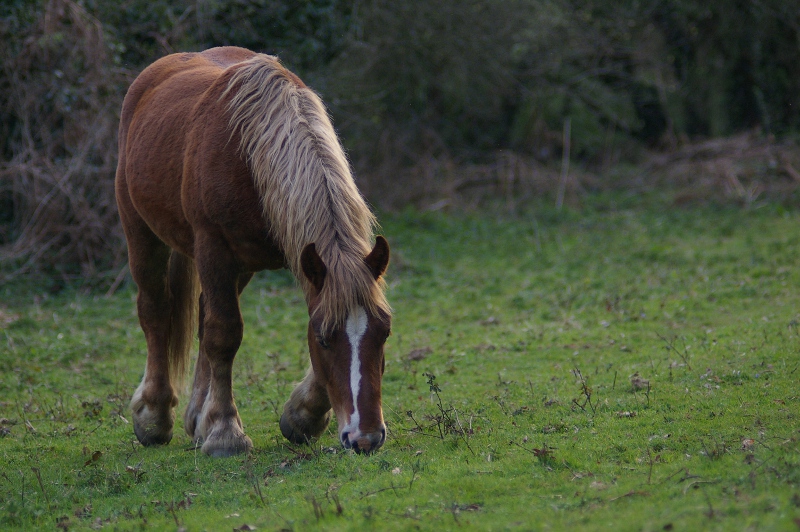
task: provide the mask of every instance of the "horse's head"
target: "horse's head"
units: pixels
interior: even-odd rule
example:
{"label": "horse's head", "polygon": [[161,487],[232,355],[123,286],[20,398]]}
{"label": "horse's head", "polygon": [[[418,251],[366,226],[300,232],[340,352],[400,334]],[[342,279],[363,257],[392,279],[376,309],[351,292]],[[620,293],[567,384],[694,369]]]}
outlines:
{"label": "horse's head", "polygon": [[[374,315],[365,306],[356,305],[349,309],[346,319],[324,331],[322,322],[324,317],[315,312],[327,276],[327,267],[316,251],[314,244],[309,244],[302,253],[301,264],[303,271],[313,288],[309,300],[308,342],[312,367],[305,379],[295,390],[286,405],[281,421],[283,435],[294,441],[307,441],[310,437],[319,435],[327,425],[331,407],[336,415],[340,441],[345,448],[351,448],[358,452],[370,453],[380,447],[385,441],[386,432],[381,405],[381,382],[384,370],[384,344],[390,332],[391,316],[381,311]],[[363,259],[376,284],[389,263],[389,248],[386,240],[378,235],[374,249]]]}

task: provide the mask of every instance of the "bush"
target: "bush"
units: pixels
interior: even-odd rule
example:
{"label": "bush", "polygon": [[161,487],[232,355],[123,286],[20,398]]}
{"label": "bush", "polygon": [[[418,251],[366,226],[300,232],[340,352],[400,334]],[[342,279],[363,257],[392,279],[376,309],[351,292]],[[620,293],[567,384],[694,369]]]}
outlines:
{"label": "bush", "polygon": [[[1,56],[3,128],[5,135],[0,191],[3,213],[0,241],[4,246],[2,263],[7,277],[39,271],[58,278],[70,279],[78,276],[89,279],[122,261],[121,238],[113,191],[113,181],[116,158],[117,111],[121,102],[121,90],[129,76],[112,66],[101,23],[71,0],[52,0],[45,4],[29,1],[17,2],[3,16]],[[38,18],[30,18],[27,13],[39,11]]]}

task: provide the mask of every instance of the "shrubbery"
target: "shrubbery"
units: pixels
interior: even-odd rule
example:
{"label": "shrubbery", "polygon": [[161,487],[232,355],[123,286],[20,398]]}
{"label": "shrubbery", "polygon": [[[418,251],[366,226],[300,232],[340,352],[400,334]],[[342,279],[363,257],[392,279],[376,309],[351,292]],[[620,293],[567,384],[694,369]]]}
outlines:
{"label": "shrubbery", "polygon": [[[326,99],[364,188],[374,203],[402,203],[430,193],[433,178],[453,190],[515,167],[511,182],[560,157],[565,118],[571,119],[571,157],[591,169],[632,157],[642,146],[673,148],[689,138],[725,135],[757,127],[766,133],[783,134],[800,129],[800,15],[794,2],[775,0],[751,3],[728,0],[701,3],[687,0],[620,1],[518,0],[363,1],[307,0],[303,2],[188,0],[5,0],[0,10],[0,264],[5,276],[43,271],[63,277],[93,277],[125,261],[113,200],[117,118],[124,91],[137,72],[165,53],[234,44],[278,55]],[[453,178],[457,175],[479,175],[476,179]]]}

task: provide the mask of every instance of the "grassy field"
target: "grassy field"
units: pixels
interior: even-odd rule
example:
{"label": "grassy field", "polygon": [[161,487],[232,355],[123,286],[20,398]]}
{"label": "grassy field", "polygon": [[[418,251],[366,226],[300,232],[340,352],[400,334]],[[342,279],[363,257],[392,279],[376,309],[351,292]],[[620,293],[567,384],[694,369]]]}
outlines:
{"label": "grassy field", "polygon": [[235,365],[236,396],[245,427],[256,448],[249,456],[211,460],[192,447],[179,419],[171,445],[145,449],[135,441],[126,404],[144,369],[144,343],[134,311],[134,288],[126,287],[109,297],[71,290],[51,296],[32,286],[3,287],[0,298],[0,528],[245,530],[370,529],[451,529],[790,530],[800,527],[800,391],[800,213],[766,205],[758,210],[633,208],[556,215],[542,210],[509,218],[408,213],[381,218],[394,253],[388,279],[395,318],[388,349],[383,403],[389,432],[387,444],[372,456],[358,456],[339,448],[333,429],[311,447],[290,447],[279,434],[278,411],[307,365],[305,338],[306,308],[292,278],[283,272],[258,275],[244,295],[245,339]]}

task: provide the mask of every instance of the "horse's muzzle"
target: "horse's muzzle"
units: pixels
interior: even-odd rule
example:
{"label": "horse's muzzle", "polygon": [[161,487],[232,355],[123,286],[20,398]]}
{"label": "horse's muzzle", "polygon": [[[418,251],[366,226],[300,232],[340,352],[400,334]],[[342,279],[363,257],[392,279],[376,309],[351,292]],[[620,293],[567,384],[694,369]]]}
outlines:
{"label": "horse's muzzle", "polygon": [[385,426],[381,426],[378,432],[363,433],[359,431],[352,432],[342,432],[341,437],[342,445],[347,449],[352,449],[359,454],[370,454],[382,446],[386,438],[386,431]]}

